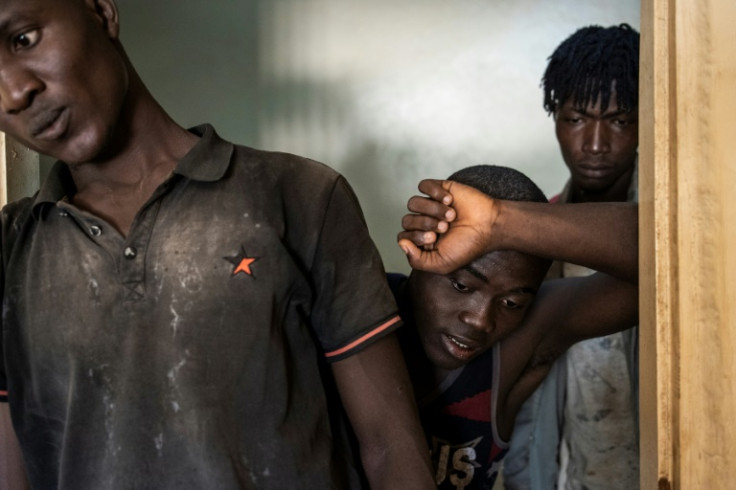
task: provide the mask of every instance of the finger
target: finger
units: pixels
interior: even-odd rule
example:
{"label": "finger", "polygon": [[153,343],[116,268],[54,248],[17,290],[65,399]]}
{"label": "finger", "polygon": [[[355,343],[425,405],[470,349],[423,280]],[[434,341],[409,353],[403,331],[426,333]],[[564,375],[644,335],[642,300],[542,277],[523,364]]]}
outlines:
{"label": "finger", "polygon": [[398,234],[397,240],[410,240],[416,247],[420,247],[431,250],[437,239],[437,235],[433,232],[417,231],[403,231]]}
{"label": "finger", "polygon": [[442,258],[437,251],[424,251],[415,246],[410,240],[400,239],[398,243],[406,255],[410,266],[415,270],[422,270],[442,274],[451,272],[451,267],[447,264],[445,264]]}
{"label": "finger", "polygon": [[413,269],[413,264],[421,254],[421,252],[419,249],[411,240],[402,238],[398,240],[398,244],[405,254],[406,255],[410,265]]}
{"label": "finger", "polygon": [[418,196],[414,196],[407,202],[407,208],[414,213],[428,216],[441,221],[451,221],[455,219],[456,215],[456,211],[452,208],[442,203],[426,197]]}
{"label": "finger", "polygon": [[406,255],[411,268],[417,270],[426,270],[428,267],[428,263],[432,261],[436,252],[424,251],[415,246],[410,240],[405,239],[401,239],[397,242]]}
{"label": "finger", "polygon": [[446,221],[438,221],[437,219],[424,215],[406,214],[402,219],[402,228],[406,231],[429,231],[441,233],[446,232],[449,226]]}
{"label": "finger", "polygon": [[419,184],[419,189],[422,193],[426,194],[436,201],[444,204],[447,206],[451,205],[453,198],[448,188],[445,187],[445,181],[433,179],[424,179]]}

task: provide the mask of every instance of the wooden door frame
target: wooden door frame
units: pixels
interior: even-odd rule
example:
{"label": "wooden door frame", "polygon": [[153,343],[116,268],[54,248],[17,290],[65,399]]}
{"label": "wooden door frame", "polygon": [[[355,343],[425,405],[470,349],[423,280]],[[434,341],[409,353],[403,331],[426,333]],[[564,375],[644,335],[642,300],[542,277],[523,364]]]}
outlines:
{"label": "wooden door frame", "polygon": [[736,142],[736,30],[732,25],[736,18],[736,2],[729,0],[679,1],[669,0],[643,0],[641,14],[640,133],[640,332],[641,489],[728,489],[736,479],[736,198],[736,158],[728,152]]}
{"label": "wooden door frame", "polygon": [[32,151],[20,144],[12,138],[0,132],[0,205],[32,194],[38,189],[40,170],[38,153]]}

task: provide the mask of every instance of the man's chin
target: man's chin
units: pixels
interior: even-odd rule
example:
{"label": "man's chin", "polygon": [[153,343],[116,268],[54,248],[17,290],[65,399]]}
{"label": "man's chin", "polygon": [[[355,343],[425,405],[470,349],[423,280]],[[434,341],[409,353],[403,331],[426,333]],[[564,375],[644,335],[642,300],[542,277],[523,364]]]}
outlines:
{"label": "man's chin", "polygon": [[575,183],[576,187],[585,192],[593,194],[606,191],[614,184],[606,177],[601,177],[599,178],[587,176],[578,176],[572,180]]}
{"label": "man's chin", "polygon": [[441,356],[436,354],[430,357],[431,363],[437,368],[446,371],[452,371],[460,368],[469,362],[472,359],[459,359],[446,352],[442,352]]}

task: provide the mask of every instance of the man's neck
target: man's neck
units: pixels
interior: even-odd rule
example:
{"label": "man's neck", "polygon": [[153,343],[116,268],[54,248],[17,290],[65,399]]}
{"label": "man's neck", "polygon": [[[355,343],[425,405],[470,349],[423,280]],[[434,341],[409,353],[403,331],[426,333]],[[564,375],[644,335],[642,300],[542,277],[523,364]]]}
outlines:
{"label": "man's neck", "polygon": [[579,188],[571,184],[570,202],[574,203],[595,202],[624,202],[628,200],[628,186],[624,189],[608,189],[602,192],[588,191]]}
{"label": "man's neck", "polygon": [[178,163],[196,143],[199,138],[174,122],[146,91],[143,96],[132,102],[126,111],[111,147],[95,161],[69,165],[77,191],[71,198],[73,204],[106,220],[122,234],[127,235],[137,212],[149,200],[153,193],[172,173]]}
{"label": "man's neck", "polygon": [[570,180],[570,187],[569,202],[575,203],[594,202],[625,202],[629,200],[629,195],[634,169],[623,175],[620,179],[611,186],[601,190],[586,190],[576,185],[574,181]]}

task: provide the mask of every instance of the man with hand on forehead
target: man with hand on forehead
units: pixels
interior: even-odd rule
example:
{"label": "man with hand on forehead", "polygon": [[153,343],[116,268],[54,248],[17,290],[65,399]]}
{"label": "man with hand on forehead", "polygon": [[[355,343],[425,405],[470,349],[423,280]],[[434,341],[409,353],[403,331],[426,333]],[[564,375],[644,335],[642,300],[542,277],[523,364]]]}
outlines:
{"label": "man with hand on forehead", "polygon": [[[173,121],[146,89],[120,43],[118,9],[113,0],[0,0],[0,128],[34,150],[59,159],[37,195],[7,205],[2,211],[0,387],[0,460],[11,461],[16,442],[8,420],[8,404],[30,482],[34,488],[89,489],[361,488],[366,481],[374,488],[432,488],[431,472],[408,377],[394,333],[400,322],[376,249],[370,239],[357,200],[345,180],[326,166],[294,155],[260,151],[223,141],[209,124],[187,130]],[[6,488],[21,488],[24,472],[16,459],[0,476]],[[343,412],[357,438],[361,457],[352,454]]]}
{"label": "man with hand on forehead", "polygon": [[[388,275],[406,325],[398,333],[419,405],[420,416],[432,453],[436,482],[441,489],[490,489],[499,473],[520,407],[544,379],[556,358],[577,341],[621,330],[636,322],[638,311],[637,207],[631,204],[550,205],[536,185],[520,172],[509,168],[483,165],[462,169],[443,181],[424,180],[419,187],[427,196],[414,196],[409,202],[410,214],[404,217],[399,241],[413,269],[409,277]],[[600,271],[592,276],[542,282],[552,259],[582,264]]]}

